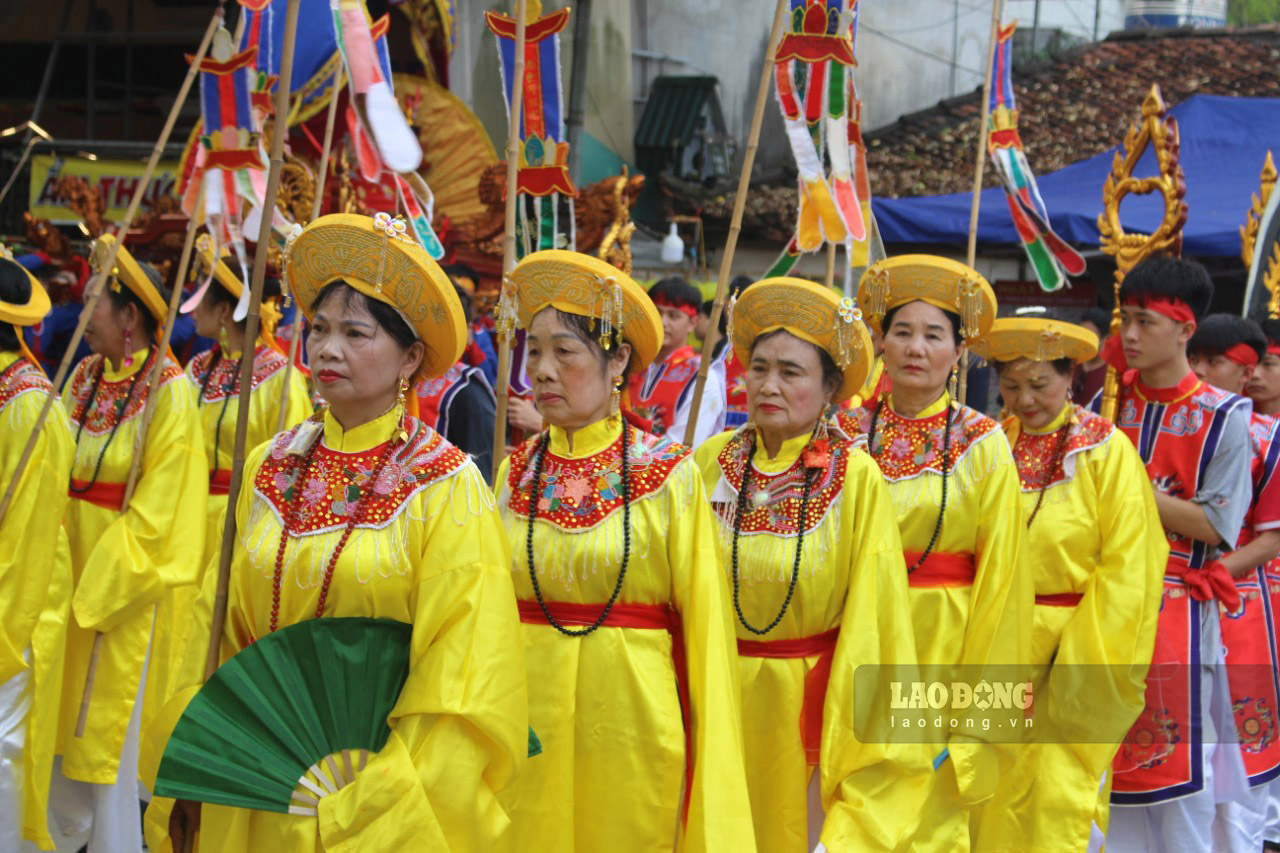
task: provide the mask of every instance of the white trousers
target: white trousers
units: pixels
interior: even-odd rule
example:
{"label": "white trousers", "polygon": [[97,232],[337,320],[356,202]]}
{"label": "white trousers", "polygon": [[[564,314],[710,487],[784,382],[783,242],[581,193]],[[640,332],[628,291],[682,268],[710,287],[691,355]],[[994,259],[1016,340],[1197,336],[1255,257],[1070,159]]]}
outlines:
{"label": "white trousers", "polygon": [[0,850],[15,851],[22,849],[25,805],[24,794],[25,771],[23,753],[26,736],[27,719],[32,703],[31,672],[29,667],[0,685]]}
{"label": "white trousers", "polygon": [[140,853],[143,846],[140,799],[141,786],[138,780],[140,721],[149,663],[149,648],[123,744],[116,781],[109,785],[100,785],[69,779],[61,772],[62,758],[55,757],[50,793],[50,828],[58,853],[74,853],[87,844],[88,853]]}

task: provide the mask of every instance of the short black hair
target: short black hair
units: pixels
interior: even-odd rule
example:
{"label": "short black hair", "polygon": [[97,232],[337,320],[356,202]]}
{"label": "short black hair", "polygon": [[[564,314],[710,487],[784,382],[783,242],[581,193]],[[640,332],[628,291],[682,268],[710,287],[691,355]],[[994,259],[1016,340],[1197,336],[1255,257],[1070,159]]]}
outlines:
{"label": "short black hair", "polygon": [[1269,345],[1280,346],[1280,319],[1267,318],[1261,322],[1260,327]]}
{"label": "short black hair", "polygon": [[[958,348],[964,341],[960,331],[961,325],[961,318],[959,314],[951,310],[939,308],[949,321],[952,328],[954,342]],[[881,334],[886,334],[891,326],[894,318],[901,309],[910,302],[900,304],[889,309],[884,316],[881,323]]]}
{"label": "short black hair", "polygon": [[462,307],[465,319],[468,325],[472,322],[473,316],[473,301],[471,296],[461,287],[455,284],[453,286]]}
{"label": "short black hair", "polygon": [[[555,308],[557,315],[564,326],[591,349],[599,362],[602,371],[607,371],[610,352],[615,352],[623,340],[616,327],[612,327],[607,337],[610,347],[607,352],[600,342],[600,328],[599,321],[587,316],[571,313]],[[634,348],[623,370],[622,377],[628,377],[635,355]]]}
{"label": "short black hair", "polygon": [[1080,324],[1086,322],[1091,324],[1099,330],[1099,337],[1105,337],[1109,332],[1112,315],[1109,311],[1097,306],[1086,308],[1079,320]]}
{"label": "short black hair", "polygon": [[658,281],[649,288],[648,294],[655,303],[661,300],[677,307],[687,307],[693,309],[696,313],[700,308],[703,300],[700,290],[679,276],[669,276]]}
{"label": "short black hair", "polygon": [[[30,300],[32,292],[31,283],[26,270],[15,261],[0,258],[0,301],[21,306]],[[10,323],[0,323],[0,350],[12,352],[20,350],[19,333]]]}
{"label": "short black hair", "polygon": [[[143,300],[121,280],[119,290],[109,287],[106,294],[117,311],[122,311],[132,304],[138,311],[148,339],[154,339],[160,326],[160,320],[154,316]],[[148,263],[139,261],[138,265],[166,305],[170,299],[170,289],[164,285],[163,280],[158,271]]]}
{"label": "short black hair", "polygon": [[456,277],[469,278],[477,287],[480,282],[480,274],[472,267],[464,263],[452,263],[442,267],[442,270],[451,280]]}
{"label": "short black hair", "polygon": [[1227,313],[1216,313],[1206,317],[1198,323],[1196,331],[1188,343],[1187,350],[1188,355],[1214,356],[1223,354],[1236,345],[1243,343],[1255,352],[1260,359],[1265,356],[1267,347],[1267,338],[1262,328],[1254,321],[1241,316]]}
{"label": "short black hair", "polygon": [[1169,256],[1157,256],[1144,259],[1128,273],[1121,284],[1120,297],[1122,303],[1134,301],[1141,305],[1150,299],[1176,299],[1186,304],[1190,309],[1197,322],[1207,314],[1214,294],[1214,287],[1206,269],[1197,262]]}
{"label": "short black hair", "polygon": [[[837,393],[843,384],[844,378],[843,371],[838,367],[830,354],[824,349],[807,341],[802,341],[814,349],[818,355],[822,371],[822,377],[824,385],[831,385]],[[767,332],[756,337],[751,346],[751,355],[759,344],[780,334],[784,333],[791,334],[785,329],[780,328]]]}
{"label": "short black hair", "polygon": [[393,338],[402,349],[407,350],[418,340],[416,333],[396,309],[381,300],[371,298],[352,287],[343,280],[339,279],[325,285],[316,296],[312,304],[312,312],[313,316],[332,295],[339,294],[342,298],[344,307],[349,307],[354,299],[375,319],[377,324]]}

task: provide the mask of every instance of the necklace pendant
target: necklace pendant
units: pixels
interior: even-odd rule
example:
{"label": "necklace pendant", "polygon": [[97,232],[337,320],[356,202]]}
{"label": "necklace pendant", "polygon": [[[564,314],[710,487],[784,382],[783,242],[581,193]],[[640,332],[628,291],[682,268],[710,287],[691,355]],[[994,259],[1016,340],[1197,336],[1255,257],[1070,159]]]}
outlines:
{"label": "necklace pendant", "polygon": [[768,502],[770,498],[770,494],[766,489],[761,489],[754,492],[750,497],[753,508],[758,509],[764,507]]}

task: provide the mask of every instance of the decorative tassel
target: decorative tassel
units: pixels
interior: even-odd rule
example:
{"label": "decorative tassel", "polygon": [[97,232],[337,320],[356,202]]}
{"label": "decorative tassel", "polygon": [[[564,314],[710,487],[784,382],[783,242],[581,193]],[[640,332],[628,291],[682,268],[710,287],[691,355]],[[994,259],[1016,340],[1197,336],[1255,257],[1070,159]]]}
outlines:
{"label": "decorative tassel", "polygon": [[962,326],[961,333],[966,338],[977,337],[979,330],[979,323],[983,313],[984,307],[981,295],[981,287],[978,281],[967,277],[962,277],[957,284],[957,306],[962,319]]}
{"label": "decorative tassel", "polygon": [[869,303],[867,309],[873,322],[879,323],[887,312],[890,292],[889,272],[882,268],[873,268],[867,272],[868,280],[867,290]]}

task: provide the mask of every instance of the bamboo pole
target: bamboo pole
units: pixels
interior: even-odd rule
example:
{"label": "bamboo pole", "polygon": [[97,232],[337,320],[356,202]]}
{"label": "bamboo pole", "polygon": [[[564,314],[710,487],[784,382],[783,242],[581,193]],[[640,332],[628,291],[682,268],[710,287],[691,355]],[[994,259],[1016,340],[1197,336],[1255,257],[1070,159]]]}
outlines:
{"label": "bamboo pole", "polygon": [[[972,191],[966,262],[972,269],[976,262],[976,246],[981,192],[989,135],[989,106],[994,54],[1002,12],[1003,0],[993,0],[991,29],[985,75],[982,91],[980,121]],[[969,353],[966,349],[960,361],[958,401],[964,405],[967,395],[967,376],[969,364]]]}
{"label": "bamboo pole", "polygon": [[[167,141],[217,29],[223,18],[223,11],[220,6],[214,13],[151,155],[137,191],[133,195],[125,216],[91,287],[91,291],[54,380],[54,390],[60,388],[72,358],[104,289],[105,281],[114,268],[116,259]],[[74,736],[82,737],[86,727],[104,635],[97,631],[91,651]],[[50,395],[41,411],[9,488],[0,504],[0,519],[8,508],[12,494],[54,400],[54,395]],[[174,288],[162,348],[158,352],[153,380],[162,367],[181,286]],[[121,512],[125,511],[132,494],[132,486],[136,485],[138,459],[141,455],[138,449],[130,471],[130,478]],[[189,225],[187,241],[188,248],[193,238],[194,227]],[[147,427],[143,424],[139,431],[140,438]],[[189,248],[184,250],[189,260]],[[151,392],[154,399],[154,380]]]}
{"label": "bamboo pole", "polygon": [[686,445],[692,445],[711,360],[719,334],[719,329],[742,220],[772,75],[775,69],[775,56],[789,0],[777,0],[773,22],[759,81],[752,119],[738,183],[731,223],[722,257],[714,300],[707,333],[704,339],[692,406],[683,440]]}
{"label": "bamboo pole", "polygon": [[[134,193],[118,231],[119,239],[114,241],[100,269],[86,290],[86,299],[78,322],[53,381],[55,393],[62,385],[91,316],[102,293],[105,280],[111,275],[118,251],[140,207],[145,188],[151,179],[195,78],[196,68],[207,52],[217,27],[222,21],[223,11],[220,6],[214,13],[155,146],[143,174],[138,191]],[[15,468],[13,476],[0,500],[0,521],[4,518],[11,503],[17,485],[29,461],[44,424],[56,399],[56,395],[49,394],[32,428],[26,444]]]}
{"label": "bamboo pole", "polygon": [[[526,24],[526,0],[517,0],[515,10],[516,19],[515,56],[510,101],[503,253],[503,275],[502,290],[506,290],[506,279],[516,264],[516,215],[518,202],[517,185],[518,164],[525,64]],[[491,481],[496,483],[501,464],[504,459],[512,342],[513,330],[505,333],[498,332],[498,367]]]}
{"label": "bamboo pole", "polygon": [[[326,182],[337,108],[342,86],[342,72],[339,68],[335,73],[335,84],[328,109],[319,170],[316,180],[316,189],[309,221],[313,221],[319,216]],[[300,305],[295,305],[288,356],[281,392],[281,397],[275,432],[284,430],[291,376],[297,358],[302,331],[302,311]]]}
{"label": "bamboo pole", "polygon": [[[274,107],[276,119],[271,145],[267,184],[251,277],[251,286],[245,334],[246,343],[256,341],[259,327],[259,315],[269,246],[272,239],[272,222],[283,161],[283,143],[288,131],[287,119],[300,0],[288,0],[285,23],[285,33]],[[236,534],[236,507],[242,484],[254,364],[252,358],[242,358],[240,368],[240,388],[231,474],[218,569],[216,593],[213,610],[211,633],[204,674],[206,680],[217,669],[226,613],[232,553]]]}
{"label": "bamboo pole", "polygon": [[827,248],[826,263],[825,286],[830,289],[834,286],[837,248],[837,244],[828,241]]}

